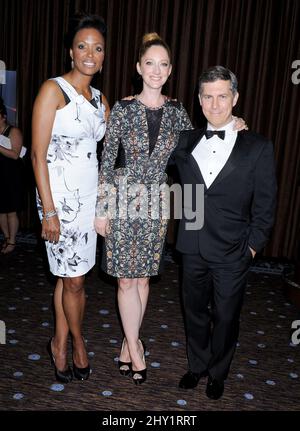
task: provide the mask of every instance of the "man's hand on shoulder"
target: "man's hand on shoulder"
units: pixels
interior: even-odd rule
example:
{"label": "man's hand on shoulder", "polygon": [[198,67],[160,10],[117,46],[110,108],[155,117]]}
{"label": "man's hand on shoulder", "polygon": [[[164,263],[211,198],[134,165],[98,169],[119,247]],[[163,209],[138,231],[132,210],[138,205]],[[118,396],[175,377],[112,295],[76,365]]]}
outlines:
{"label": "man's hand on shoulder", "polygon": [[239,131],[245,130],[249,130],[249,129],[244,119],[238,117],[232,116],[232,117],[235,121],[233,129]]}

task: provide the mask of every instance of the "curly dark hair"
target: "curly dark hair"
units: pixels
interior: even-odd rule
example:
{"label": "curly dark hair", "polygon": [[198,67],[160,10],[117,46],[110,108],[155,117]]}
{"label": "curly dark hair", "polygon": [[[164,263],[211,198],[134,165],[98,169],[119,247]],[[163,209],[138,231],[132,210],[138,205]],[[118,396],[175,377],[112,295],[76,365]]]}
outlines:
{"label": "curly dark hair", "polygon": [[69,21],[69,26],[68,31],[65,38],[65,43],[67,48],[72,48],[73,41],[77,32],[83,29],[90,28],[96,29],[101,33],[103,37],[105,37],[107,30],[106,24],[101,16],[88,14],[80,12],[71,17]]}

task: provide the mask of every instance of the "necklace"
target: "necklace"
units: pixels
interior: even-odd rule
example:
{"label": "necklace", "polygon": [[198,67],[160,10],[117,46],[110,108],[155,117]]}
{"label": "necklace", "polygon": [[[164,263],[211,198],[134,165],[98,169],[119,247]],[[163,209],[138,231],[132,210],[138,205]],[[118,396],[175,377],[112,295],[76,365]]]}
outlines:
{"label": "necklace", "polygon": [[162,96],[164,97],[163,102],[163,103],[158,106],[149,106],[149,105],[144,103],[140,98],[139,95],[136,95],[134,96],[137,101],[147,108],[153,110],[157,110],[162,108],[166,102],[166,97]]}

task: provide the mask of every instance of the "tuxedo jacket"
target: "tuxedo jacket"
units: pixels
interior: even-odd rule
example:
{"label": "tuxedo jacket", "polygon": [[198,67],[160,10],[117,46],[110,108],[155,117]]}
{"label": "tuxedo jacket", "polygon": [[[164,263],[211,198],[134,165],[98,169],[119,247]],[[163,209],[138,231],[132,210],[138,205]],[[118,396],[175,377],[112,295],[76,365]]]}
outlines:
{"label": "tuxedo jacket", "polygon": [[[207,261],[219,263],[231,263],[239,260],[247,255],[251,259],[251,253],[249,246],[258,252],[262,250],[268,240],[274,220],[276,197],[276,184],[273,149],[272,143],[256,133],[245,131],[238,132],[236,141],[232,151],[227,161],[212,184],[207,189],[198,165],[191,153],[204,135],[205,129],[198,129],[181,132],[176,150],[173,157],[178,169],[181,181],[181,185],[190,184],[192,189],[190,202],[184,202],[182,219],[180,220],[176,247],[181,253],[198,254]],[[200,194],[196,188],[196,184],[204,184],[204,196],[201,200],[204,207],[204,222],[202,228],[195,230],[188,230],[186,224],[191,222],[185,214],[188,209],[196,210],[196,193]],[[192,208],[187,208],[190,204]]]}

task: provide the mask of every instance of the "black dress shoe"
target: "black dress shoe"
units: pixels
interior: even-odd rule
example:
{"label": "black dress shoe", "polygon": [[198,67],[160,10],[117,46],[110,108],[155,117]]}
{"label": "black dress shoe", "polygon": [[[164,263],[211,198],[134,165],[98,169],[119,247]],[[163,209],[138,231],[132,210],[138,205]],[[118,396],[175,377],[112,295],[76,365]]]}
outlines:
{"label": "black dress shoe", "polygon": [[195,373],[191,371],[188,371],[181,379],[179,383],[179,388],[188,389],[192,389],[196,387],[201,377],[204,377],[208,375],[207,371],[205,371],[201,373]]}
{"label": "black dress shoe", "polygon": [[206,389],[206,394],[208,398],[215,400],[219,399],[223,394],[224,390],[224,381],[219,382],[217,380],[210,377],[209,377]]}

